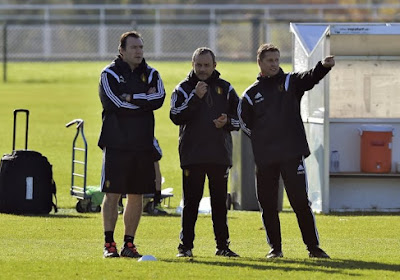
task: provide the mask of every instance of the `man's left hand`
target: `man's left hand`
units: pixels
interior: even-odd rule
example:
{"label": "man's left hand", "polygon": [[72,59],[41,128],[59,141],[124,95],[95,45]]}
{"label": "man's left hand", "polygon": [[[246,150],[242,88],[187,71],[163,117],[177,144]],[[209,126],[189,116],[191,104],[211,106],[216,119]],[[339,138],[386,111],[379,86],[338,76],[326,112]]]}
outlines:
{"label": "man's left hand", "polygon": [[132,98],[132,96],[130,94],[124,93],[121,95],[120,94],[120,99],[123,101],[130,102]]}

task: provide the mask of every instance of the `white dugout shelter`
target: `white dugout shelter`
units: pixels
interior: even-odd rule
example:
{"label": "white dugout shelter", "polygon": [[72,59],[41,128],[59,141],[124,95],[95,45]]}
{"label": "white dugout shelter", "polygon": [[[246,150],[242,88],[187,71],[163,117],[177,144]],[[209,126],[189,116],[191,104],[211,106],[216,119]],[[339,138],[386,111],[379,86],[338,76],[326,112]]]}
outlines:
{"label": "white dugout shelter", "polygon": [[[320,60],[327,55],[335,55],[336,65],[324,79],[303,97],[301,113],[306,130],[312,155],[306,159],[310,195],[313,211],[326,213],[333,211],[400,211],[400,205],[400,24],[384,23],[375,24],[367,23],[350,24],[338,23],[321,24],[309,23],[291,23],[290,30],[293,35],[293,59],[294,71],[301,71],[310,69]],[[390,152],[388,171],[380,172],[380,163],[376,163],[377,171],[362,171],[361,157],[370,156],[361,150],[362,131],[364,127],[381,128],[390,128],[390,142],[381,147]],[[333,159],[334,165],[330,164]],[[378,152],[377,157],[381,156]]]}

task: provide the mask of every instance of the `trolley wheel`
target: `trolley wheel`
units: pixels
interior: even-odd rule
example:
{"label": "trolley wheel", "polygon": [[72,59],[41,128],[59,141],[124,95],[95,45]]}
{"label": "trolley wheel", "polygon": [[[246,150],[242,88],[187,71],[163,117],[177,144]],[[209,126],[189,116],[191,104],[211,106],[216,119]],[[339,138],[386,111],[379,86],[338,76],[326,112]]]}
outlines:
{"label": "trolley wheel", "polygon": [[87,206],[86,202],[83,201],[85,200],[78,200],[78,201],[75,208],[76,208],[77,212],[82,213],[88,212],[87,211]]}
{"label": "trolley wheel", "polygon": [[90,198],[88,201],[87,199],[86,212],[93,212],[92,209],[92,204]]}
{"label": "trolley wheel", "polygon": [[101,212],[101,206],[99,205],[97,206],[94,208],[95,207],[91,207],[91,212]]}
{"label": "trolley wheel", "polygon": [[226,204],[227,210],[230,210],[232,205],[232,198],[230,193],[227,193],[227,197]]}

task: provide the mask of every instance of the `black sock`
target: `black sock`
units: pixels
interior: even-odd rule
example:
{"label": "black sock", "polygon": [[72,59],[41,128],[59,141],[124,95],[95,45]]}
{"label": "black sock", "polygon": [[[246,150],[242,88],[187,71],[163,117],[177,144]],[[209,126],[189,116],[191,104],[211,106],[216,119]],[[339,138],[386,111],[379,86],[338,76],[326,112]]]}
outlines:
{"label": "black sock", "polygon": [[105,239],[105,243],[110,243],[114,242],[114,231],[105,231],[104,233]]}
{"label": "black sock", "polygon": [[160,203],[161,201],[161,191],[156,191],[154,195],[154,204],[156,205]]}
{"label": "black sock", "polygon": [[134,241],[134,237],[132,237],[134,236],[124,235],[124,245],[125,245],[129,242],[133,243]]}

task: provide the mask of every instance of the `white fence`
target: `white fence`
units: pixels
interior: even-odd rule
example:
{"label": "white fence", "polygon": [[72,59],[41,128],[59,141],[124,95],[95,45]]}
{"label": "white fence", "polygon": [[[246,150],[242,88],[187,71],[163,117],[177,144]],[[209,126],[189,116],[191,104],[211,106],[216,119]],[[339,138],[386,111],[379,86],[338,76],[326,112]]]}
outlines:
{"label": "white fence", "polygon": [[337,1],[343,3],[335,4],[135,4],[119,5],[81,4],[68,5],[56,4],[52,5],[22,4],[15,5],[0,4],[0,22],[8,21],[12,23],[21,22],[67,22],[80,21],[110,24],[114,22],[150,21],[154,22],[173,21],[190,22],[197,21],[246,21],[256,17],[266,21],[370,21],[398,21],[400,17],[399,11],[400,4],[392,0],[385,0],[373,1],[369,0],[366,4],[351,4],[346,1]]}
{"label": "white fence", "polygon": [[289,30],[289,22],[347,22],[394,22],[400,20],[400,3],[384,4],[385,0],[378,3],[346,5],[337,4],[259,5],[214,4],[206,5],[172,5],[168,4],[146,5],[141,4],[119,5],[0,5],[0,26],[7,27],[0,30],[1,59],[6,58],[11,61],[25,60],[108,60],[116,55],[119,37],[123,32],[134,29],[142,33],[145,41],[146,57],[153,59],[188,59],[196,47],[207,46],[214,49],[219,59],[230,60],[254,60],[257,47],[261,42],[271,42],[280,47],[283,60],[291,61],[291,36]]}
{"label": "white fence", "polygon": [[145,44],[145,56],[152,59],[160,60],[189,59],[196,47],[207,46],[214,50],[219,59],[226,60],[250,60],[255,58],[255,50],[261,42],[270,41],[279,46],[282,51],[282,58],[290,61],[291,45],[291,39],[289,31],[289,24],[285,23],[269,24],[254,27],[252,23],[248,23],[214,25],[204,24],[166,24],[127,26],[115,25],[68,25],[64,24],[24,25],[7,25],[6,32],[7,57],[8,61],[27,60],[107,60],[114,57],[118,52],[119,37],[124,32],[134,29],[139,31],[143,36]]}

